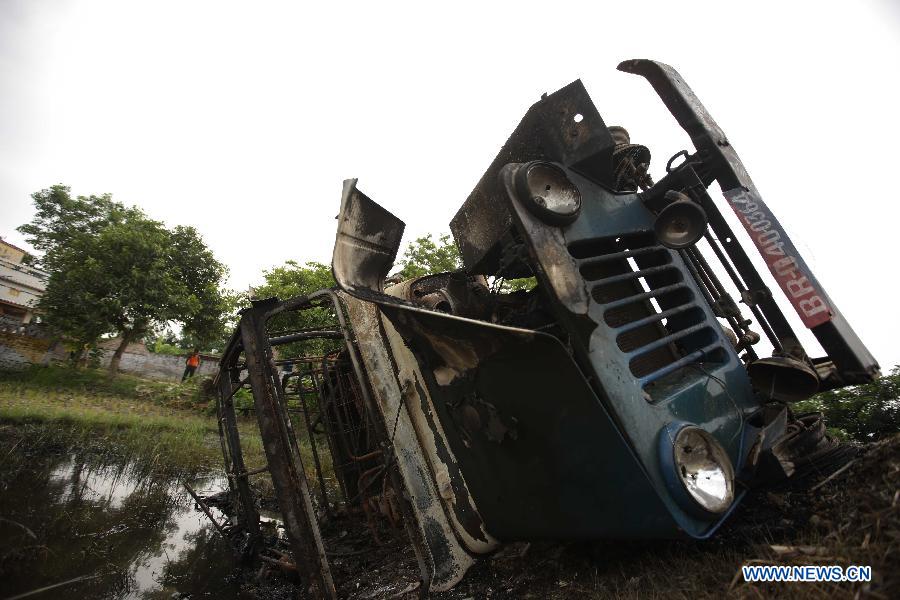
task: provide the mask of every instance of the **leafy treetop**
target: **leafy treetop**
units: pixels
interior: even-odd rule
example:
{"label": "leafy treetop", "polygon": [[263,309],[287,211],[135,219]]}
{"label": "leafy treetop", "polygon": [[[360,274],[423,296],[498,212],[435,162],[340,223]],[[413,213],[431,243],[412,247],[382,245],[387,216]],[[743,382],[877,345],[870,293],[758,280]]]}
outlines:
{"label": "leafy treetop", "polygon": [[432,235],[428,234],[413,241],[408,245],[403,256],[399,262],[401,268],[398,273],[405,279],[424,276],[430,274],[454,271],[462,267],[462,263],[458,249],[449,234],[441,234],[436,242],[432,239]]}
{"label": "leafy treetop", "polygon": [[792,408],[797,413],[817,411],[823,413],[830,431],[840,436],[860,442],[870,442],[897,434],[900,430],[900,366],[895,366],[890,373],[868,384],[820,393],[810,399],[794,404]]}
{"label": "leafy treetop", "polygon": [[113,201],[110,195],[72,197],[69,187],[57,185],[31,195],[37,212],[31,222],[19,228],[31,245],[44,253],[38,260],[41,267],[50,273],[46,291],[38,305],[50,326],[82,347],[94,345],[104,335],[113,333],[121,336],[121,343],[113,357],[109,371],[115,372],[121,354],[128,343],[169,322],[182,323],[185,332],[202,342],[221,335],[223,313],[229,306],[219,287],[228,271],[216,260],[194,227],[178,226],[170,230],[138,209]]}
{"label": "leafy treetop", "polygon": [[[335,283],[330,266],[317,262],[307,262],[303,264],[290,260],[283,265],[264,271],[264,284],[253,288],[253,297],[260,299],[274,297],[284,300],[298,296],[305,296],[322,289],[333,287]],[[275,317],[268,324],[269,334],[330,326],[335,323],[336,318],[330,305],[308,309],[304,311],[283,313]],[[280,356],[321,355],[340,346],[332,340],[314,340],[290,344],[280,347],[279,352]]]}

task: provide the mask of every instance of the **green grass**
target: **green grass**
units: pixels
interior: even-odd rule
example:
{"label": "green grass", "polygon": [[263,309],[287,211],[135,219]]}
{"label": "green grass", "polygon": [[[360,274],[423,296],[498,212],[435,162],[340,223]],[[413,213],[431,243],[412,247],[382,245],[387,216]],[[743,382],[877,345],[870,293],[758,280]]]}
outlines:
{"label": "green grass", "polygon": [[115,377],[109,377],[105,370],[89,369],[78,369],[62,366],[34,366],[24,371],[0,371],[0,385],[9,385],[37,391],[42,390],[47,392],[60,393],[96,394],[124,398],[137,398],[155,403],[182,406],[186,403],[197,402],[200,397],[197,379],[183,384],[144,379],[120,373]]}
{"label": "green grass", "polygon": [[[196,386],[168,384],[123,375],[110,379],[101,371],[72,369],[63,367],[37,367],[23,372],[0,374],[0,422],[8,426],[22,427],[24,432],[71,446],[103,446],[113,451],[153,460],[162,468],[207,469],[221,467],[222,461],[216,418],[211,415],[209,400],[201,400]],[[243,418],[239,425],[248,469],[265,464],[261,442],[254,421]]]}
{"label": "green grass", "polygon": [[[165,383],[121,374],[110,379],[105,371],[52,366],[34,368],[19,372],[0,372],[0,426],[10,434],[9,428],[21,430],[23,439],[40,442],[41,447],[49,442],[68,448],[90,449],[153,462],[159,469],[198,470],[222,469],[223,463],[213,400],[204,397],[197,382],[183,384]],[[266,465],[266,459],[255,416],[237,416],[245,465],[249,471]],[[312,484],[316,479],[313,457],[305,427],[295,420],[299,448],[307,476]],[[324,476],[330,488],[337,487],[325,438],[318,440]],[[266,474],[254,475],[254,483],[264,496],[272,494],[271,481]],[[252,407],[252,397],[248,390],[240,390],[234,401],[239,409]]]}

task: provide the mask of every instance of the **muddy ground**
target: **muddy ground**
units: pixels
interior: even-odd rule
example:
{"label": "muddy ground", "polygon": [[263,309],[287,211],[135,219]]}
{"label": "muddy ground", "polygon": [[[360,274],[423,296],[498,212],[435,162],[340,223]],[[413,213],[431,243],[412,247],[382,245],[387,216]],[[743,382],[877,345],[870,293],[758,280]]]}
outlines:
{"label": "muddy ground", "polygon": [[[690,598],[705,597],[900,598],[900,436],[881,442],[860,448],[857,456],[838,473],[811,474],[802,479],[749,494],[730,520],[712,539],[704,541],[658,541],[642,543],[513,543],[479,562],[453,591],[431,595],[436,599],[525,598]],[[343,598],[417,598],[417,566],[401,532],[392,532],[383,524],[379,532],[384,544],[376,546],[364,525],[347,517],[326,523],[323,529],[339,594]],[[838,565],[870,565],[873,569],[872,583],[790,583],[750,584],[743,581],[739,567],[748,564]]]}
{"label": "muddy ground", "polygon": [[297,597],[294,586],[282,578],[256,578],[236,562],[230,541],[221,537],[209,519],[198,511],[184,484],[204,493],[228,488],[220,470],[181,469],[158,461],[159,455],[136,454],[131,446],[114,442],[128,435],[127,430],[115,438],[95,436],[94,440],[67,436],[65,424],[0,422],[0,598],[171,600],[175,598],[214,598],[220,600],[244,600]]}
{"label": "muddy ground", "polygon": [[[438,599],[495,598],[616,598],[777,597],[900,598],[900,436],[861,448],[853,463],[830,479],[819,475],[750,494],[722,530],[709,541],[608,542],[591,544],[513,543],[480,560],[453,591],[431,596]],[[295,576],[273,563],[243,565],[176,483],[183,474],[145,473],[132,456],[127,464],[95,447],[86,451],[47,443],[37,448],[8,427],[2,448],[2,516],[17,523],[3,525],[5,551],[0,562],[0,598],[74,575],[91,575],[100,572],[117,575],[48,592],[59,598],[296,598]],[[404,534],[382,522],[378,529],[380,545],[360,517],[342,516],[325,521],[323,529],[340,598],[417,598],[418,571]],[[741,564],[872,565],[875,581],[868,583],[745,584],[740,575]],[[134,489],[116,505],[112,488],[95,499],[87,491],[73,496],[71,481],[77,475],[82,485],[101,476],[131,482]],[[158,560],[163,567],[149,571],[151,580],[142,588],[143,571],[135,570],[148,560]],[[270,543],[277,546],[279,530],[277,522],[269,523]],[[171,540],[191,542],[173,555]],[[25,483],[35,486],[28,501],[21,496]],[[38,489],[46,479],[49,492],[61,490],[55,497]],[[182,522],[194,523],[182,534],[177,534]],[[70,465],[74,457],[82,465],[77,472]],[[126,549],[134,557],[119,561]],[[124,510],[132,503],[137,511]]]}

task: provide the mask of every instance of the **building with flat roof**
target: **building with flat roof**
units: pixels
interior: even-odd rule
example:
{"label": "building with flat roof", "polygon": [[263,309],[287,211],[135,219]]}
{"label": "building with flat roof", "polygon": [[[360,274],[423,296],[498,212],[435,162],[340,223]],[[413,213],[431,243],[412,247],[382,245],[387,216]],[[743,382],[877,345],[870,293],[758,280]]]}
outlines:
{"label": "building with flat roof", "polygon": [[45,272],[22,263],[28,252],[0,238],[0,315],[10,319],[16,319],[23,323],[30,323],[34,316],[34,309],[38,301],[45,290],[49,275]]}

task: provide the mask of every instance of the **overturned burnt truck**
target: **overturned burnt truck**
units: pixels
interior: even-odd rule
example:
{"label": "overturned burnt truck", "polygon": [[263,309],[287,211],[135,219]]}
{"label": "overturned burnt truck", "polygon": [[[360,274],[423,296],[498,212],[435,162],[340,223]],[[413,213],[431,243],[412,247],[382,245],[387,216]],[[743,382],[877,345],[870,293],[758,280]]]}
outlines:
{"label": "overturned burnt truck", "polygon": [[[607,127],[579,80],[543,98],[531,107],[450,224],[465,268],[400,282],[389,278],[404,229],[403,222],[363,194],[354,180],[345,181],[332,266],[338,288],[284,301],[262,300],[246,311],[222,362],[218,385],[224,451],[241,524],[253,545],[259,519],[241,455],[232,399],[238,388],[249,383],[279,506],[298,569],[311,590],[326,597],[336,592],[318,519],[342,502],[403,524],[419,560],[423,591],[449,589],[478,557],[511,540],[708,537],[717,529],[750,487],[804,470],[835,451],[818,415],[793,415],[789,404],[823,390],[872,381],[879,366],[820,285],[756,189],[727,138],[676,71],[653,60],[631,60],[618,69],[646,77],[695,146],[670,159],[664,177],[654,183],[648,174],[650,150],[632,142],[623,127]],[[770,289],[707,189],[716,182],[779,286]],[[329,326],[275,332],[267,324],[285,313],[327,312]],[[822,357],[809,355],[775,298],[781,293],[824,350]],[[318,491],[307,480],[295,432],[298,422],[310,433]],[[315,446],[316,431],[324,435],[342,499],[330,498],[320,463],[326,449]],[[302,340],[331,340],[332,348],[288,359],[275,349]],[[536,286],[511,292],[505,281],[531,277]],[[297,418],[290,415],[291,397],[303,400]]]}

